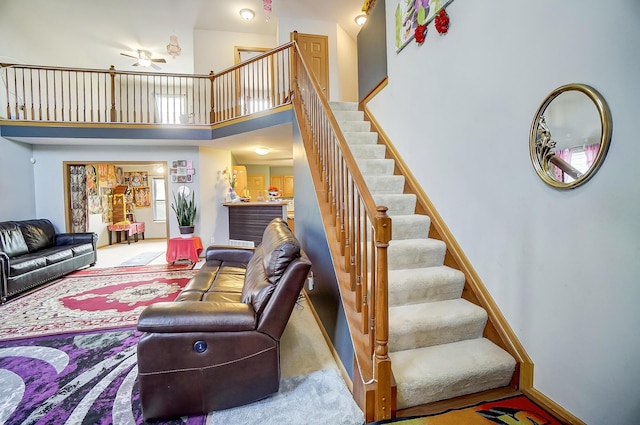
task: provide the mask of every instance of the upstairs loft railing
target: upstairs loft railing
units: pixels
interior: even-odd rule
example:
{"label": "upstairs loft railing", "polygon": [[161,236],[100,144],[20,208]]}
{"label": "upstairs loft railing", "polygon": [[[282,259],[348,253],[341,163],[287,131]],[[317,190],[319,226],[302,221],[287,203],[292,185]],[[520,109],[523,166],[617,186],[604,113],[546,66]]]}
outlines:
{"label": "upstairs loft railing", "polygon": [[6,107],[6,119],[37,121],[81,123],[164,124],[199,125],[210,125],[281,106],[291,102],[290,54],[294,44],[289,43],[220,72],[200,75],[132,72],[116,70],[113,66],[108,70],[82,69],[11,64],[0,64],[0,75],[5,89],[0,96]]}
{"label": "upstairs loft railing", "polygon": [[0,101],[6,104],[6,118],[27,121],[94,123],[212,125],[293,102],[315,180],[321,182],[320,188],[325,206],[330,212],[330,226],[334,226],[339,258],[335,259],[341,294],[353,341],[356,360],[354,375],[354,395],[368,420],[390,419],[395,411],[395,400],[392,391],[391,363],[388,354],[388,284],[387,250],[391,234],[392,224],[385,207],[376,205],[325,97],[296,43],[292,42],[218,73],[207,75],[166,74],[107,70],[76,69],[8,64],[0,64],[5,90],[0,93]]}
{"label": "upstairs loft railing", "polygon": [[314,179],[321,182],[320,193],[330,213],[330,227],[335,226],[335,239],[339,245],[341,263],[335,264],[342,298],[354,346],[356,365],[354,373],[354,397],[365,413],[367,420],[389,419],[396,413],[395,397],[392,393],[392,382],[391,361],[388,355],[388,278],[387,249],[391,238],[392,222],[386,207],[376,205],[343,135],[327,100],[303,55],[295,54],[293,63],[294,75],[294,105]]}

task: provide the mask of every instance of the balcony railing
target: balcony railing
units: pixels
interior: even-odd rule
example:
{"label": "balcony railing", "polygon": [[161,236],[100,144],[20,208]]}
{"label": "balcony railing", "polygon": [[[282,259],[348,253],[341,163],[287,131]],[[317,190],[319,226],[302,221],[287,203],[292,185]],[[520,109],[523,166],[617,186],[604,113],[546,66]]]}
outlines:
{"label": "balcony railing", "polygon": [[101,123],[209,125],[270,109],[289,103],[291,98],[290,53],[294,45],[290,43],[217,73],[212,72],[208,75],[196,75],[117,71],[113,66],[108,70],[66,68],[11,64],[0,64],[1,77],[5,86],[2,103],[6,104],[6,119],[37,121],[80,123]]}
{"label": "balcony railing", "polygon": [[6,87],[0,98],[6,108],[7,119],[59,123],[150,124],[211,125],[293,103],[301,130],[315,182],[323,196],[320,200],[330,216],[324,228],[333,228],[336,243],[332,251],[338,272],[340,291],[354,345],[356,368],[354,372],[354,395],[368,420],[389,419],[395,412],[392,384],[391,362],[388,356],[387,248],[391,237],[391,220],[386,213],[386,207],[376,205],[325,97],[296,43],[292,42],[220,72],[203,75],[165,74],[108,70],[76,69],[8,64],[1,64],[1,75]]}

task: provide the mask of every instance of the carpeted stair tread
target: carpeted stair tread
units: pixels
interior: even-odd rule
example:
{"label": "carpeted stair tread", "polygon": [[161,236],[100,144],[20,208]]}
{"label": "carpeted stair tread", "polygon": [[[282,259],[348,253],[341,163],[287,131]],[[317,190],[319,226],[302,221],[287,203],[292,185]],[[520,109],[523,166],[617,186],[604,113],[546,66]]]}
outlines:
{"label": "carpeted stair tread", "polygon": [[397,385],[398,409],[402,409],[505,386],[509,384],[515,369],[515,360],[506,352],[485,338],[478,338],[458,342],[389,353],[392,363],[392,368]]}
{"label": "carpeted stair tread", "polygon": [[462,291],[464,287],[465,277],[463,273],[456,269],[451,268],[447,266],[424,267],[423,268],[391,270],[388,272],[389,298],[389,305],[392,306],[407,304],[453,299],[461,297]]}
{"label": "carpeted stair tread", "polygon": [[363,176],[364,175],[393,175],[395,166],[395,161],[392,159],[356,159],[357,164]]}
{"label": "carpeted stair tread", "polygon": [[345,139],[349,145],[372,144],[377,144],[378,138],[378,133],[374,132],[343,132]]}
{"label": "carpeted stair tread", "polygon": [[370,122],[366,121],[338,121],[339,126],[342,132],[370,132],[371,127],[370,126]]}
{"label": "carpeted stair tread", "polygon": [[415,194],[372,194],[376,205],[382,205],[388,208],[387,214],[391,216],[398,215],[407,215],[414,214],[415,212],[416,203],[417,199]]}
{"label": "carpeted stair tread", "polygon": [[329,102],[330,108],[334,111],[357,111],[358,109],[358,103],[356,102],[345,102],[335,101],[331,101]]}
{"label": "carpeted stair tread", "polygon": [[340,110],[334,110],[333,112],[335,117],[337,121],[364,121],[364,111]]}
{"label": "carpeted stair tread", "polygon": [[385,159],[386,148],[384,145],[378,144],[362,144],[360,145],[351,145],[350,149],[354,157],[358,159]]}
{"label": "carpeted stair tread", "polygon": [[382,176],[374,175],[363,175],[368,188],[372,194],[400,194],[404,191],[405,178],[401,175],[380,175]]}
{"label": "carpeted stair tread", "polygon": [[[426,215],[414,214],[410,214],[406,215],[394,215],[392,218],[392,236],[393,240],[397,240],[421,238],[428,238],[430,226],[430,217]],[[364,180],[368,181],[367,176]]]}
{"label": "carpeted stair tread", "polygon": [[389,351],[400,351],[454,342],[469,339],[473,339],[481,337],[487,321],[487,314],[485,310],[461,298],[450,300],[395,306],[389,308]]}
{"label": "carpeted stair tread", "polygon": [[437,266],[443,265],[446,248],[445,242],[439,240],[426,238],[424,239],[390,240],[388,251],[388,270],[396,270],[406,268],[419,268]]}

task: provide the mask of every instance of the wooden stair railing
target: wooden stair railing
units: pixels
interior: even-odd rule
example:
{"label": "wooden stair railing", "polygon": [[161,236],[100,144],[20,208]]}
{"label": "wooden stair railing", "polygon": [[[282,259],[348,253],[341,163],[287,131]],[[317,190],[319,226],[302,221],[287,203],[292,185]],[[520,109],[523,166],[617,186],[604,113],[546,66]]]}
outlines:
{"label": "wooden stair railing", "polygon": [[336,246],[330,245],[338,277],[340,293],[342,298],[355,352],[354,397],[365,413],[367,420],[389,419],[395,414],[396,404],[391,365],[388,355],[388,283],[387,250],[391,237],[392,223],[385,207],[376,205],[326,99],[324,94],[296,45],[292,63],[294,82],[294,105],[311,170],[317,189],[318,201],[325,204],[331,217],[323,217],[326,230],[334,229],[335,234],[329,236],[337,242]]}
{"label": "wooden stair railing", "polygon": [[6,89],[0,93],[0,102],[6,105],[6,118],[15,120],[81,123],[93,124],[97,123],[199,125],[211,125],[274,108],[291,103],[290,54],[294,44],[289,43],[217,73],[212,72],[208,75],[196,75],[121,71],[112,66],[107,70],[56,67],[0,63],[0,73]]}

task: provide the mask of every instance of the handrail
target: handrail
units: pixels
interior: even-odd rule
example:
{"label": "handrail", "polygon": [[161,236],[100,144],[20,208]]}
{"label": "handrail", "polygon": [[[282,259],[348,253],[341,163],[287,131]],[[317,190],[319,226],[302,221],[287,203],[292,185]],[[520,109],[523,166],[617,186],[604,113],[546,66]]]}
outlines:
{"label": "handrail", "polygon": [[156,73],[116,70],[113,65],[107,70],[0,63],[0,74],[6,89],[0,92],[0,102],[6,104],[6,118],[15,120],[81,123],[97,123],[211,125],[291,103],[291,83],[289,54],[293,44],[288,43],[215,74],[213,70],[209,75],[170,73]]}
{"label": "handrail", "polygon": [[387,249],[391,238],[392,224],[386,207],[376,205],[326,98],[317,81],[296,44],[296,53],[293,58],[294,78],[294,108],[302,113],[301,128],[311,167],[315,165],[317,176],[321,179],[324,199],[330,206],[332,222],[345,264],[334,264],[349,275],[349,282],[338,282],[343,302],[354,302],[355,313],[346,315],[353,340],[358,377],[362,380],[353,384],[365,388],[359,391],[372,393],[373,401],[366,394],[358,401],[367,416],[370,410],[375,420],[390,419],[395,411],[395,401],[392,395],[392,381],[391,362],[388,355],[388,280]]}

